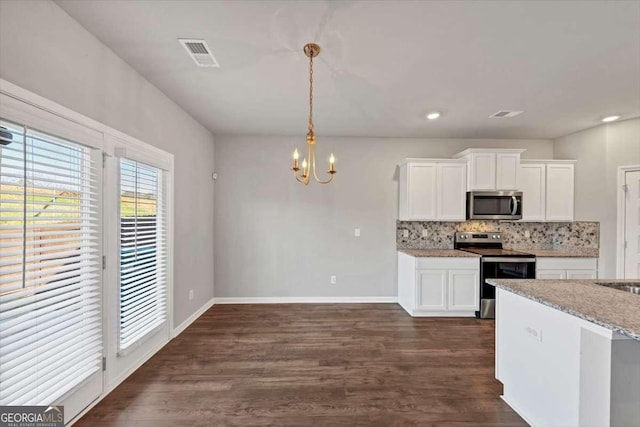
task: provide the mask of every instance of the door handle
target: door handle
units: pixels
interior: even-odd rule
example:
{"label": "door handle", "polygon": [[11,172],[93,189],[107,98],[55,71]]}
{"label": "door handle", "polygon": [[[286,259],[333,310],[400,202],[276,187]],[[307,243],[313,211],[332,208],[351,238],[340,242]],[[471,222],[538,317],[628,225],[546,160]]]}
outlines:
{"label": "door handle", "polygon": [[512,196],[512,203],[513,207],[511,213],[511,215],[516,215],[518,207],[518,199],[514,196]]}

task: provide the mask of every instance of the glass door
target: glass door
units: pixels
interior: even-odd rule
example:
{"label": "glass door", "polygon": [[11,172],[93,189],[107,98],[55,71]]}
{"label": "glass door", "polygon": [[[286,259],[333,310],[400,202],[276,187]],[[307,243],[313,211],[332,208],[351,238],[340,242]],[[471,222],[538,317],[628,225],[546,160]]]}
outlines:
{"label": "glass door", "polygon": [[103,385],[102,365],[103,347],[102,314],[101,183],[102,179],[101,152],[78,143],[33,130],[10,122],[0,121],[0,249],[0,406],[40,405],[64,405],[65,422],[70,421],[102,393]]}

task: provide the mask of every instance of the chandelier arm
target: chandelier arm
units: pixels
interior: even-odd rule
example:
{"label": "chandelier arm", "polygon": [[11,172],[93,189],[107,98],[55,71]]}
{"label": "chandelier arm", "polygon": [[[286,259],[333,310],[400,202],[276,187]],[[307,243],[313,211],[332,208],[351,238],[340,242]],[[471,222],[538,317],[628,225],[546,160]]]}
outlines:
{"label": "chandelier arm", "polygon": [[333,174],[329,174],[329,179],[324,181],[320,180],[316,177],[316,181],[320,184],[326,184],[332,181],[332,180],[334,176]]}
{"label": "chandelier arm", "polygon": [[329,179],[325,181],[321,180],[318,176],[317,173],[315,160],[316,160],[315,150],[315,146],[314,144],[313,151],[313,159],[312,164],[313,170],[313,174],[316,181],[321,184],[325,184],[331,182],[334,174],[329,173]]}
{"label": "chandelier arm", "polygon": [[307,176],[307,179],[303,179],[297,175],[295,175],[296,180],[299,182],[303,183],[304,185],[308,185],[309,181]]}

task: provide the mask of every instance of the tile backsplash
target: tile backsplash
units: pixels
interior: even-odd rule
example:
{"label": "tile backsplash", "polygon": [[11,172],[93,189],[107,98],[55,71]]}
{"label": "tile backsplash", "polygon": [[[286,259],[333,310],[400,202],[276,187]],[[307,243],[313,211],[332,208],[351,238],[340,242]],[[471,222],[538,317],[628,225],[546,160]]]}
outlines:
{"label": "tile backsplash", "polygon": [[[597,254],[599,247],[599,222],[525,222],[491,221],[444,222],[432,221],[397,221],[396,240],[398,249],[453,249],[453,238],[455,232],[501,232],[503,237],[503,244],[505,248],[518,249],[555,249],[564,251],[579,250],[592,250]],[[409,230],[409,237],[402,237],[405,230]],[[427,237],[422,237],[422,230],[427,230]],[[525,237],[525,231],[529,231],[530,237]]]}

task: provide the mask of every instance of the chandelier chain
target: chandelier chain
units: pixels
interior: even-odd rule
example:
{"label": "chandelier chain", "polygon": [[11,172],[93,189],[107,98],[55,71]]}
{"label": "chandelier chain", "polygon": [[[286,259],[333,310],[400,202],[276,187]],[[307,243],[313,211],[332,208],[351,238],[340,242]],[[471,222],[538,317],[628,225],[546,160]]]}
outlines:
{"label": "chandelier chain", "polygon": [[312,54],[308,57],[310,58],[309,73],[309,117],[308,130],[312,133],[314,128],[313,121],[313,59],[314,55]]}

